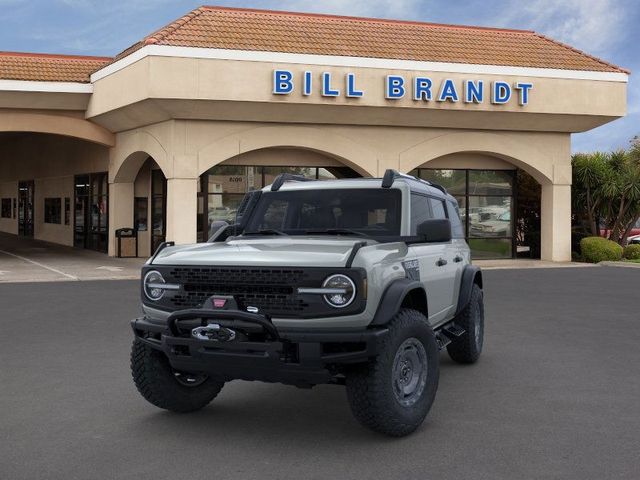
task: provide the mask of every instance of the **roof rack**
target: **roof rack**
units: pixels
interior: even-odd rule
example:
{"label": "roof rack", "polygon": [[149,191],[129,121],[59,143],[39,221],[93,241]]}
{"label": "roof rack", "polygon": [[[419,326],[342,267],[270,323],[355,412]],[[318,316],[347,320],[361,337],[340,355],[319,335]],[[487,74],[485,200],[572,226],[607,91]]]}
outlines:
{"label": "roof rack", "polygon": [[307,178],[301,175],[292,174],[288,173],[284,173],[277,176],[273,183],[271,187],[271,191],[278,191],[282,187],[285,182],[290,181],[297,181],[302,182],[309,181],[313,181],[313,179]]}
{"label": "roof rack", "polygon": [[393,169],[387,169],[382,180],[382,188],[390,188],[395,180],[399,178],[403,178],[412,180],[417,181],[435,188],[446,194],[448,193],[444,187],[438,184],[433,183],[417,177],[406,174],[403,174]]}

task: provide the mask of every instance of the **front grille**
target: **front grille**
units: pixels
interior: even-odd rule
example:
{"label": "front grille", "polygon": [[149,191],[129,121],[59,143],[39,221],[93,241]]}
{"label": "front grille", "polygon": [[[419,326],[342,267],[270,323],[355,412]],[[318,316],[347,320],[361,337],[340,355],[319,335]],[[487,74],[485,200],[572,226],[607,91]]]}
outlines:
{"label": "front grille", "polygon": [[249,306],[257,307],[259,311],[273,315],[286,315],[301,312],[309,306],[305,299],[297,294],[297,287],[308,280],[308,273],[301,269],[283,269],[180,267],[175,267],[169,270],[167,281],[181,284],[184,288],[168,299],[172,307],[177,309],[194,308],[200,307],[205,300],[213,295],[226,295],[234,297],[240,309],[244,310]]}

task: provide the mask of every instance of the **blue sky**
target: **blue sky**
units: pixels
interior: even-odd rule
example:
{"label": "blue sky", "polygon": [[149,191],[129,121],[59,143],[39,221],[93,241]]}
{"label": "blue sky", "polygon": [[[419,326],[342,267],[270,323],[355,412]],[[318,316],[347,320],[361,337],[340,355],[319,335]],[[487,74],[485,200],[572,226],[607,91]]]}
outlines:
{"label": "blue sky", "polygon": [[[573,135],[573,151],[604,150],[625,147],[633,136],[640,134],[640,46],[640,0],[478,0],[468,1],[446,0],[327,0],[323,1],[281,0],[226,1],[219,0],[213,4],[221,5],[341,14],[527,29],[533,29],[638,73],[631,76],[629,87],[629,111],[626,117],[589,132]],[[0,50],[100,55],[114,55],[146,35],[179,17],[206,1],[166,0],[0,0]]]}

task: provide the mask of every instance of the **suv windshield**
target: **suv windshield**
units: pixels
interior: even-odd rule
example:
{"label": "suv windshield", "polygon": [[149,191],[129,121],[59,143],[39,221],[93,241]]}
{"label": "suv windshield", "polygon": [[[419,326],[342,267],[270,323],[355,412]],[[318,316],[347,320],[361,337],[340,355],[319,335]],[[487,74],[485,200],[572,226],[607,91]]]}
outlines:
{"label": "suv windshield", "polygon": [[245,229],[245,235],[253,233],[299,235],[321,234],[334,235],[364,235],[372,237],[383,236],[398,236],[400,232],[401,192],[397,189],[341,189],[284,191],[263,193]]}

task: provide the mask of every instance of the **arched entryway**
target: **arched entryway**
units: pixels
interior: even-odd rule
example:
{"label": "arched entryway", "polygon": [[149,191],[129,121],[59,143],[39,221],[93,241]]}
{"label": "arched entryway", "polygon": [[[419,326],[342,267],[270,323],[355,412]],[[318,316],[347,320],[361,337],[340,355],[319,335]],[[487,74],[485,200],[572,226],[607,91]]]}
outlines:
{"label": "arched entryway", "polygon": [[425,163],[408,173],[418,177],[444,186],[458,201],[463,222],[465,237],[475,259],[534,258],[540,258],[540,185],[531,175],[514,165],[494,156],[474,153],[460,153],[446,155]]}
{"label": "arched entryway", "polygon": [[109,193],[107,178],[109,146],[113,141],[113,136],[100,127],[94,126],[83,120],[62,115],[3,113],[0,117],[0,198],[3,208],[0,217],[0,231],[15,235],[70,246],[106,252],[108,239],[107,228],[109,221],[108,197]]}
{"label": "arched entryway", "polygon": [[301,175],[308,178],[323,180],[342,178],[352,178],[361,176],[357,171],[329,155],[305,148],[294,148],[273,147],[254,150],[238,155],[210,168],[201,174],[198,187],[198,242],[205,241],[212,233],[212,223],[223,221],[233,223],[235,219],[235,212],[245,193],[262,188],[272,183],[279,174],[286,173]]}
{"label": "arched entryway", "polygon": [[117,242],[115,236],[116,230],[120,228],[134,228],[137,234],[138,248],[138,256],[143,257],[150,256],[160,244],[166,240],[167,224],[167,176],[154,157],[147,152],[139,150],[128,154],[122,161],[112,159],[112,165],[117,164],[110,172],[111,207],[112,217],[110,224],[110,240],[109,251],[110,255],[117,255]]}
{"label": "arched entryway", "polygon": [[[487,156],[507,163],[513,168],[518,168],[530,175],[540,185],[540,259],[551,261],[571,261],[571,170],[569,144],[564,142],[563,147],[545,149],[543,144],[539,143],[535,147],[531,142],[519,140],[516,135],[482,132],[466,132],[445,134],[420,143],[400,153],[400,165],[402,170],[409,171],[428,164],[438,159],[452,155],[476,155]],[[481,164],[459,167],[470,169],[491,169]]]}

